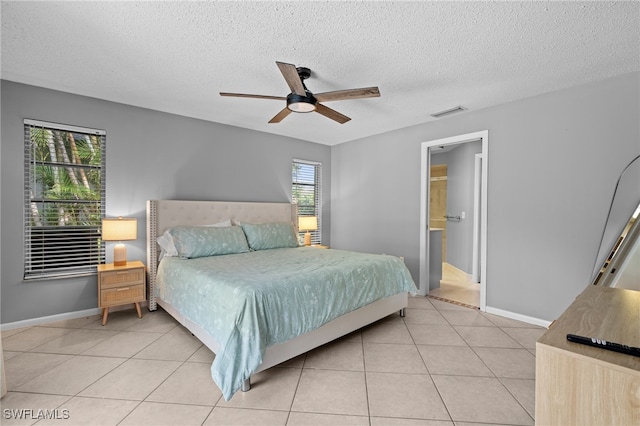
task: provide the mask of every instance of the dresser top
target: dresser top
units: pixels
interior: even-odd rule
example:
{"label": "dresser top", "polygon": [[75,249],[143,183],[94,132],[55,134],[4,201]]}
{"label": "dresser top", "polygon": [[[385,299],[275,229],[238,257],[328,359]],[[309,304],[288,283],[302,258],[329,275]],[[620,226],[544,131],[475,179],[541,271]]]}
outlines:
{"label": "dresser top", "polygon": [[576,299],[562,315],[552,324],[547,332],[538,340],[538,344],[543,344],[555,349],[567,351],[590,358],[594,361],[600,361],[640,371],[640,357],[625,354],[577,343],[567,341],[566,335],[571,334],[600,339],[629,346],[640,347],[640,291],[589,285]]}

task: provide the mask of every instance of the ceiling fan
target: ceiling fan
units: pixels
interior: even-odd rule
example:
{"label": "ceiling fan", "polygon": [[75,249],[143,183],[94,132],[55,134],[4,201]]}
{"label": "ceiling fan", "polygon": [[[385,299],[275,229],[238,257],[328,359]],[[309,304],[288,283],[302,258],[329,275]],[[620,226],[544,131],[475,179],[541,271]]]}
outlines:
{"label": "ceiling fan", "polygon": [[279,123],[292,112],[305,113],[314,111],[341,124],[346,123],[350,118],[320,103],[323,102],[373,97],[379,97],[380,95],[378,87],[373,87],[354,89],[341,90],[314,94],[305,87],[304,80],[310,78],[311,72],[309,68],[301,67],[296,67],[295,65],[276,61],[276,63],[292,92],[285,97],[234,93],[220,92],[221,96],[265,99],[282,100],[286,100],[286,107],[272,118],[268,123]]}

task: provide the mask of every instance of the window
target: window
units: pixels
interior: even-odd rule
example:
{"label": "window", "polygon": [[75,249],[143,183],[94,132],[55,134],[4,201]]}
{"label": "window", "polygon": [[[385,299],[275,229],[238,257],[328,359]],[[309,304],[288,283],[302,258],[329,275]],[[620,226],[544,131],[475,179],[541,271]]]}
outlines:
{"label": "window", "polygon": [[24,279],[64,277],[95,273],[97,264],[103,262],[105,250],[101,240],[101,221],[104,216],[105,202],[105,152],[106,132],[102,131],[31,120],[24,120],[25,157],[24,208],[25,259],[24,270]]}
{"label": "window", "polygon": [[[321,230],[322,226],[321,211],[321,163],[294,159],[292,167],[292,201],[298,203],[298,216],[315,216],[317,219],[317,230],[311,232],[311,244],[321,244]],[[299,232],[299,239],[302,241],[305,231]]]}

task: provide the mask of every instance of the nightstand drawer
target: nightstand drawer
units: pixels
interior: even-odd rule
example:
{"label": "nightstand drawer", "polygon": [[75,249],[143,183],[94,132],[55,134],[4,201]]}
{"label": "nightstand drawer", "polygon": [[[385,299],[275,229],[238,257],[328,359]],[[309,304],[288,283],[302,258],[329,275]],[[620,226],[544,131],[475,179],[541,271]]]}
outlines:
{"label": "nightstand drawer", "polygon": [[131,303],[140,302],[145,300],[145,288],[144,284],[138,284],[136,285],[130,285],[101,290],[101,307],[105,307],[126,304]]}
{"label": "nightstand drawer", "polygon": [[119,271],[102,272],[100,275],[100,286],[102,290],[120,286],[123,284],[131,285],[144,284],[145,272],[144,268],[136,268],[134,269],[130,269]]}

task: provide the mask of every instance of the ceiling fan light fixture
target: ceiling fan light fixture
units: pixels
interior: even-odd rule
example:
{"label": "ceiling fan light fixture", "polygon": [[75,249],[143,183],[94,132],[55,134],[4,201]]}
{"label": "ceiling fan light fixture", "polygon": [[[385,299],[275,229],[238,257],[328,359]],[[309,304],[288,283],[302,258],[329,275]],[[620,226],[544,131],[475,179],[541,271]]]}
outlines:
{"label": "ceiling fan light fixture", "polygon": [[220,92],[220,96],[281,100],[286,100],[286,106],[267,122],[271,124],[279,123],[292,112],[303,113],[316,112],[342,125],[352,119],[326,106],[323,102],[376,97],[380,96],[378,87],[371,87],[342,90],[320,93],[316,96],[306,88],[304,81],[312,75],[310,69],[305,67],[297,67],[292,64],[276,61],[278,67],[291,91],[286,97],[224,92]]}
{"label": "ceiling fan light fixture", "polygon": [[287,107],[290,111],[300,113],[305,113],[312,112],[316,110],[316,105],[317,101],[312,95],[306,96],[302,96],[295,93],[292,93],[287,96]]}

